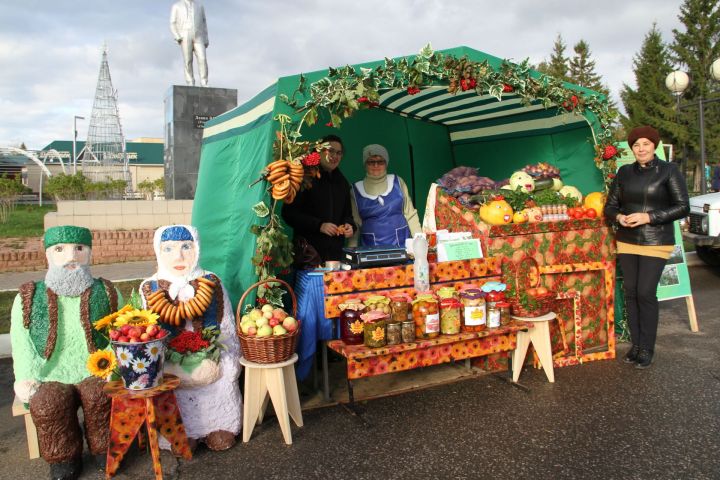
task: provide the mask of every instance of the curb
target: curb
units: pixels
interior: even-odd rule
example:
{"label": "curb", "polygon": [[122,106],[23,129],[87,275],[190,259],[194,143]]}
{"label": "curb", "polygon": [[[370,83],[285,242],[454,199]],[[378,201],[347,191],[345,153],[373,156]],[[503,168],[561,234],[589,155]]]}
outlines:
{"label": "curb", "polygon": [[0,359],[5,358],[11,358],[11,347],[10,334],[0,334]]}

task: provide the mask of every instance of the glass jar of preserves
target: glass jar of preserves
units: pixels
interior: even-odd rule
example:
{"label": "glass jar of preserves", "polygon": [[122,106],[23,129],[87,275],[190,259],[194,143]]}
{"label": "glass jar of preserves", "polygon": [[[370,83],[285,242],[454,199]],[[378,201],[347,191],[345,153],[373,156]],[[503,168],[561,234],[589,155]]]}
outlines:
{"label": "glass jar of preserves", "polygon": [[461,324],[461,313],[462,303],[457,299],[453,297],[445,298],[440,301],[440,330],[442,334],[456,334],[460,332]]}
{"label": "glass jar of preserves", "polygon": [[386,322],[389,317],[388,314],[376,311],[363,313],[361,317],[364,323],[364,345],[370,348],[379,348],[386,345]]}
{"label": "glass jar of preserves", "polygon": [[497,302],[487,302],[487,325],[488,329],[498,328],[500,325],[501,316],[500,309]]}
{"label": "glass jar of preserves", "polygon": [[358,345],[363,343],[364,339],[363,334],[364,330],[363,321],[360,314],[365,311],[365,306],[360,299],[350,299],[338,306],[341,311],[339,319],[340,327],[340,337],[343,342],[348,345]]}
{"label": "glass jar of preserves", "polygon": [[505,326],[509,324],[512,320],[510,312],[510,303],[504,301],[499,303],[498,301],[497,306],[500,310],[500,325]]}
{"label": "glass jar of preserves", "polygon": [[387,321],[390,323],[401,323],[407,321],[411,318],[410,311],[410,297],[405,294],[398,294],[391,297],[390,301],[391,311],[391,318]]}
{"label": "glass jar of preserves", "polygon": [[380,295],[371,295],[365,299],[364,303],[366,306],[366,312],[376,311],[388,314],[388,316],[391,312],[390,299],[384,296]]}
{"label": "glass jar of preserves", "polygon": [[402,323],[396,322],[391,323],[386,323],[386,341],[387,345],[394,345],[402,343]]}
{"label": "glass jar of preserves", "polygon": [[402,323],[401,331],[402,339],[404,343],[415,342],[415,324],[413,320],[409,320]]}
{"label": "glass jar of preserves", "polygon": [[480,289],[474,288],[461,291],[460,295],[463,306],[462,315],[462,331],[467,332],[477,332],[486,329],[486,306],[483,292]]}
{"label": "glass jar of preserves", "polygon": [[412,312],[413,320],[415,324],[415,336],[419,339],[425,339],[434,338],[438,336],[440,332],[440,322],[437,299],[431,294],[419,294],[413,302]]}

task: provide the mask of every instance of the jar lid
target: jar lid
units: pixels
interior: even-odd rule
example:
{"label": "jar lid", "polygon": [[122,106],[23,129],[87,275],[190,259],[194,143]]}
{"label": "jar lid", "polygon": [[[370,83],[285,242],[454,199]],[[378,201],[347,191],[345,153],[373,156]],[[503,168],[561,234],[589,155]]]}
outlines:
{"label": "jar lid", "polygon": [[505,283],[500,282],[496,281],[488,281],[481,287],[482,291],[488,293],[494,291],[500,292],[505,291],[507,287]]}
{"label": "jar lid", "polygon": [[375,311],[364,313],[360,315],[361,319],[366,323],[374,323],[381,320],[389,318],[389,314],[383,312]]}
{"label": "jar lid", "polygon": [[372,295],[368,297],[364,300],[365,305],[375,304],[379,303],[387,305],[387,303],[388,305],[390,300],[386,297],[381,295]]}
{"label": "jar lid", "polygon": [[425,294],[421,294],[417,295],[415,299],[412,303],[415,304],[419,302],[433,303],[437,303],[437,300],[433,294],[429,293],[423,293]]}
{"label": "jar lid", "polygon": [[503,301],[501,302],[497,302],[496,305],[499,308],[508,308],[511,306],[510,303]]}
{"label": "jar lid", "polygon": [[458,308],[462,306],[462,304],[458,299],[454,298],[445,298],[440,301],[440,304],[441,308]]}
{"label": "jar lid", "polygon": [[471,300],[477,300],[483,297],[483,293],[480,289],[474,288],[469,288],[471,289],[462,290],[460,293],[461,298],[463,298]]}
{"label": "jar lid", "polygon": [[407,302],[411,301],[411,297],[407,294],[403,293],[397,293],[399,294],[394,294],[390,299],[394,302]]}
{"label": "jar lid", "polygon": [[456,293],[456,291],[454,287],[441,287],[437,292],[438,296],[442,299],[454,297]]}

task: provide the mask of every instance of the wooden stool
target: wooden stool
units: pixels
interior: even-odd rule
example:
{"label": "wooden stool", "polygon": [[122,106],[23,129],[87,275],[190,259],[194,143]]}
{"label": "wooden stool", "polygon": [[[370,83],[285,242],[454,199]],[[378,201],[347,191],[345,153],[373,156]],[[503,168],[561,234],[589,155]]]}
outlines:
{"label": "wooden stool", "polygon": [[271,364],[262,364],[249,361],[243,357],[239,360],[245,368],[244,407],[243,418],[243,442],[249,442],[255,424],[261,424],[269,399],[271,399],[286,444],[292,444],[289,415],[298,427],[303,427],[303,422],[293,364],[299,359],[296,353],[291,358],[283,362]]}
{"label": "wooden stool", "polygon": [[553,363],[550,340],[549,322],[555,319],[556,315],[553,311],[547,314],[539,317],[521,317],[513,316],[513,318],[519,321],[533,323],[533,327],[526,332],[521,331],[517,333],[517,345],[512,355],[512,359],[513,381],[517,383],[522,369],[529,344],[532,343],[543,368],[550,383],[554,383],[554,374]]}
{"label": "wooden stool", "polygon": [[29,457],[31,459],[39,458],[39,448],[36,428],[32,419],[28,408],[23,404],[16,395],[12,405],[12,415],[15,416],[24,415],[27,440],[28,445]]}
{"label": "wooden stool", "polygon": [[170,442],[174,450],[189,461],[192,457],[186,434],[173,390],[178,387],[180,380],[175,375],[165,374],[163,383],[157,387],[145,390],[131,390],[125,389],[122,381],[113,381],[106,384],[103,389],[112,399],[110,426],[110,439],[106,459],[106,479],[110,479],[116,472],[124,456],[135,437],[139,435],[143,422],[147,428],[148,441],[153,461],[153,467],[156,480],[163,479],[158,442],[158,432]]}

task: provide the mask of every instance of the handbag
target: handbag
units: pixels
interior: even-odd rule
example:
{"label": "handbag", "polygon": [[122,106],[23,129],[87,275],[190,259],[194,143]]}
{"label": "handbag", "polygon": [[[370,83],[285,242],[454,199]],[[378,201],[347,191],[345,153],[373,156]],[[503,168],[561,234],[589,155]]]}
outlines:
{"label": "handbag", "polygon": [[322,260],[317,250],[308,241],[305,237],[300,236],[296,236],[293,241],[294,260],[292,265],[297,269],[314,269],[322,264]]}

